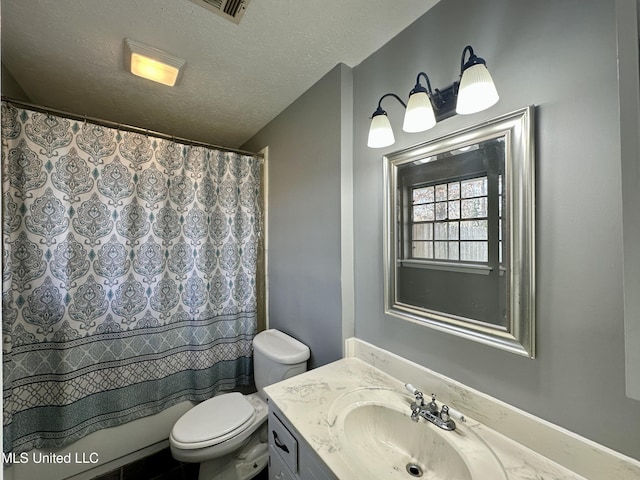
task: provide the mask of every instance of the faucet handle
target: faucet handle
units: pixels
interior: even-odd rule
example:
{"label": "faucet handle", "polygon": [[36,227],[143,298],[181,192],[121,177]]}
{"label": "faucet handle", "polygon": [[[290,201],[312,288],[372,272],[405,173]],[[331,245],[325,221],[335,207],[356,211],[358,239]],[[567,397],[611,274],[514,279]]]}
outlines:
{"label": "faucet handle", "polygon": [[412,408],[411,419],[414,422],[418,422],[419,420],[419,416],[421,408],[419,405],[416,405],[416,406]]}
{"label": "faucet handle", "polygon": [[[456,430],[456,425],[455,421],[451,418],[450,409],[447,405],[443,405],[441,411],[439,415],[441,420],[443,424],[442,428],[446,430]],[[460,420],[464,422],[464,416]]]}
{"label": "faucet handle", "polygon": [[420,393],[418,389],[413,386],[412,384],[406,383],[404,386],[411,394],[415,395],[418,393]]}
{"label": "faucet handle", "polygon": [[446,422],[450,420],[449,408],[447,405],[443,405],[440,414],[440,418],[444,421]]}
{"label": "faucet handle", "polygon": [[416,404],[417,402],[419,406],[424,406],[424,397],[422,392],[417,389],[412,385],[407,383],[405,387],[410,393],[416,397]]}

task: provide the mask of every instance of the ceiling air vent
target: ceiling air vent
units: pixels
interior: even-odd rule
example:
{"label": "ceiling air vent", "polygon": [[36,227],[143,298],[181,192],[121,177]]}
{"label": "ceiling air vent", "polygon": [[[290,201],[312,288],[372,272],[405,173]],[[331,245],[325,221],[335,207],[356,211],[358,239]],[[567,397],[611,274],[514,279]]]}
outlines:
{"label": "ceiling air vent", "polygon": [[194,3],[203,7],[237,24],[239,24],[250,1],[251,0],[189,0]]}

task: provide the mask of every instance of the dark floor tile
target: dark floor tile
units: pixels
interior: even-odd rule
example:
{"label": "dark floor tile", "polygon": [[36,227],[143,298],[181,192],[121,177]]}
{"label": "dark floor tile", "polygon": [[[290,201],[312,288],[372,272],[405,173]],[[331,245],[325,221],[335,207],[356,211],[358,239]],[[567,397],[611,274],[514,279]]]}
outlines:
{"label": "dark floor tile", "polygon": [[253,480],[268,480],[269,477],[268,472],[268,468],[264,468],[259,474],[252,479]]}
{"label": "dark floor tile", "polygon": [[121,469],[119,468],[117,469],[102,475],[95,478],[91,480],[121,480]]}
{"label": "dark floor tile", "polygon": [[[165,449],[154,454],[127,465],[121,468],[92,479],[95,480],[198,480],[199,470],[199,463],[186,463],[177,461],[171,456],[170,449]],[[252,480],[268,480],[268,468],[264,468],[262,472],[255,476]]]}
{"label": "dark floor tile", "polygon": [[184,477],[184,480],[198,480],[199,472],[199,463],[182,463],[182,469]]}
{"label": "dark floor tile", "polygon": [[150,480],[185,480],[183,470],[181,465],[178,465],[177,467],[160,475],[156,477],[151,478]]}
{"label": "dark floor tile", "polygon": [[171,456],[170,449],[166,448],[154,454],[123,467],[123,480],[150,480],[167,473],[176,470],[181,474],[180,463]]}

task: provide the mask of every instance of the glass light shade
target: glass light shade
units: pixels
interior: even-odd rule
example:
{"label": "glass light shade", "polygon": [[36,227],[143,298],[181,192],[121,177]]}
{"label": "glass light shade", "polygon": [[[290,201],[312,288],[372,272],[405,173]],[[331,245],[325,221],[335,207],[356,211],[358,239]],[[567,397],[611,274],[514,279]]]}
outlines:
{"label": "glass light shade", "polygon": [[403,131],[411,133],[421,132],[432,128],[436,123],[435,114],[429,97],[426,92],[417,92],[412,94],[409,98],[404,118],[403,127]]}
{"label": "glass light shade", "polygon": [[139,54],[134,52],[131,57],[131,73],[140,77],[144,78],[169,86],[174,86],[176,82],[179,73],[179,69],[161,62]]}
{"label": "glass light shade", "polygon": [[390,123],[386,114],[377,114],[379,115],[374,115],[371,121],[367,145],[371,148],[381,148],[392,145],[395,141],[392,129]]}
{"label": "glass light shade", "polygon": [[495,104],[499,98],[498,94],[491,76],[486,66],[480,64],[476,64],[464,70],[460,83],[458,93],[456,109],[456,113],[461,114],[472,114],[486,109]]}

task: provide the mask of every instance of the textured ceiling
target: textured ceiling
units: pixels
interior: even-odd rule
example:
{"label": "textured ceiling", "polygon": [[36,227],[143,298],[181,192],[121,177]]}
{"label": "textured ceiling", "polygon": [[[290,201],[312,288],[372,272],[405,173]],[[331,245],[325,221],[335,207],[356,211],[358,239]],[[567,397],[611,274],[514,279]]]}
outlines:
{"label": "textured ceiling", "polygon": [[[135,126],[184,138],[230,147],[239,147],[338,63],[355,66],[433,6],[438,0],[252,0],[240,24],[235,24],[187,0],[1,0],[2,62],[33,103],[77,114]],[[186,67],[178,86],[171,88],[136,77],[125,71],[123,65],[123,38],[130,38],[166,51],[187,61]]]}

